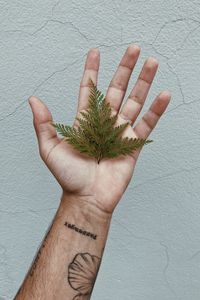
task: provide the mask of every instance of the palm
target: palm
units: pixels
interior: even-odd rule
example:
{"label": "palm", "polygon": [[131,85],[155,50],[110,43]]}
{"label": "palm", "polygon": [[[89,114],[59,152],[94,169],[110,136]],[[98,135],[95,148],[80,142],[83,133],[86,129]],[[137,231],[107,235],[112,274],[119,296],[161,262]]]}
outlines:
{"label": "palm", "polygon": [[[65,191],[76,192],[87,195],[92,191],[97,195],[96,199],[102,198],[101,203],[97,203],[106,210],[110,210],[117,202],[121,197],[132,175],[134,164],[134,159],[132,156],[120,157],[113,159],[103,159],[98,165],[94,159],[81,154],[64,140],[61,140],[53,149],[49,154],[46,163]],[[125,132],[125,134],[129,132],[129,130],[134,133],[130,125]],[[109,200],[108,195],[107,191],[109,191]],[[135,137],[133,133],[131,137]]]}
{"label": "palm", "polygon": [[[51,125],[52,118],[51,114],[45,105],[39,100],[33,102],[33,96],[30,102],[34,115],[34,123],[39,142],[40,152],[43,159],[64,190],[71,193],[77,193],[80,195],[92,195],[91,201],[98,201],[96,204],[106,211],[112,212],[126,188],[132,176],[135,164],[139,151],[134,152],[133,155],[122,156],[112,159],[103,159],[98,165],[96,160],[80,153],[76,150],[64,140],[60,140],[57,136],[55,130]],[[124,106],[120,109],[121,105],[131,73],[139,55],[139,46],[130,46],[123,57],[116,73],[112,80],[107,92],[106,97],[110,103],[114,113],[118,113],[118,125],[129,120],[130,124],[125,131],[123,136],[144,138],[146,139],[169,103],[170,97],[169,93],[164,92],[158,95],[151,106],[149,110],[134,128],[131,128],[140,111],[143,105],[151,83],[155,75],[158,65],[156,60],[151,58],[145,62],[137,82]],[[77,117],[83,109],[87,108],[87,101],[90,91],[88,83],[89,76],[92,78],[94,83],[97,82],[97,77],[99,65],[99,53],[93,50],[89,52],[86,62],[84,74],[81,83],[77,113]],[[78,126],[75,119],[74,126]]]}

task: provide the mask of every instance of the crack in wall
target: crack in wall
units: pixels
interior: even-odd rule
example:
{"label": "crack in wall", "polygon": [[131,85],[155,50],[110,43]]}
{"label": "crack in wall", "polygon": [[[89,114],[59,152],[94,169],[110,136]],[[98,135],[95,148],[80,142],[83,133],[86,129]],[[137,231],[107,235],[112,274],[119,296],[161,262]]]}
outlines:
{"label": "crack in wall", "polygon": [[[200,21],[196,20],[192,18],[184,17],[185,18],[180,18],[168,21],[167,21],[161,26],[152,43],[153,48],[155,48],[158,54],[163,55],[163,54],[158,51],[154,45],[159,37],[161,32],[167,25],[172,24],[178,22],[182,22],[186,21],[189,27],[188,21],[193,21],[194,23],[198,23],[198,26],[195,28],[190,30],[186,36],[183,40],[181,44],[180,48],[177,48],[174,53],[175,54],[180,50],[188,38],[191,33],[192,33],[200,27]],[[173,57],[171,56],[169,57],[165,56],[166,59],[170,59]]]}
{"label": "crack in wall", "polygon": [[185,103],[185,98],[182,88],[180,80],[178,75],[175,71],[170,65],[167,61],[167,64],[169,68],[169,69],[175,76],[177,80],[178,86],[180,90],[182,98],[182,102]]}
{"label": "crack in wall", "polygon": [[190,260],[192,260],[198,256],[199,256],[200,252],[200,250],[196,251],[189,259]]}
{"label": "crack in wall", "polygon": [[14,30],[7,30],[2,32],[9,33],[20,33],[25,34],[30,36],[34,36],[44,29],[50,23],[57,23],[63,25],[71,25],[71,27],[83,37],[88,43],[88,41],[92,41],[95,39],[91,38],[88,38],[85,34],[81,32],[79,28],[74,25],[73,22],[69,21],[67,21],[63,22],[56,19],[49,19],[45,21],[42,26],[38,28],[34,31],[32,33],[22,30],[18,29]]}
{"label": "crack in wall", "polygon": [[[34,94],[43,84],[44,84],[57,73],[64,72],[70,66],[79,61],[79,59],[77,59],[77,60],[63,68],[63,69],[55,71],[42,81],[33,91]],[[121,43],[105,44],[98,44],[97,47],[100,48],[108,48],[122,46],[128,46],[133,41],[129,41]],[[14,115],[28,100],[29,99],[27,99],[23,101],[18,105],[16,106],[14,110],[0,119],[0,123],[1,122],[10,117]],[[173,68],[167,63],[169,68],[174,75],[176,76],[179,88],[180,89],[183,101],[184,104],[185,102],[184,95],[180,82],[180,80],[177,74]],[[45,24],[51,20],[47,20],[43,26],[38,29],[33,33],[31,34],[33,35],[47,25]],[[139,43],[142,41],[138,40],[135,40],[134,43]],[[144,40],[143,43],[145,43],[151,46],[152,46],[152,43],[146,43]],[[83,59],[87,53],[82,57]],[[62,24],[65,22],[61,22]],[[173,108],[171,111],[174,110]]]}
{"label": "crack in wall", "polygon": [[[83,61],[81,60],[87,55],[87,51],[82,57],[81,59],[78,59],[73,62],[70,64],[69,64],[63,68],[59,70],[55,71],[52,73],[46,78],[33,90],[32,94],[33,94],[43,85],[56,74],[59,73],[66,71],[68,68],[69,67],[73,65],[79,61]],[[24,104],[28,102],[28,98],[24,100],[15,107],[14,110],[9,113],[1,118],[0,117],[0,122],[4,121],[8,118],[14,116],[19,109],[24,106]],[[107,47],[120,46],[118,45],[124,46],[129,45],[129,42],[125,42],[127,43],[117,44],[107,45],[101,44],[96,47]]]}
{"label": "crack in wall", "polygon": [[51,12],[53,18],[55,8],[59,5],[60,1],[61,0],[57,0],[59,1],[56,1],[54,5],[53,4],[52,9]]}
{"label": "crack in wall", "polygon": [[165,265],[163,270],[163,274],[166,284],[168,288],[172,293],[174,295],[177,297],[177,295],[173,288],[172,288],[168,278],[167,272],[170,264],[170,258],[168,246],[162,242],[160,242],[160,244],[164,249],[165,254],[166,258],[166,265]]}
{"label": "crack in wall", "polygon": [[200,23],[198,26],[193,29],[190,30],[182,42],[180,46],[176,49],[175,50],[173,53],[173,54],[174,55],[169,58],[170,59],[178,53],[183,47],[185,43],[191,34],[193,34],[196,30],[200,28]]}
{"label": "crack in wall", "polygon": [[200,99],[196,99],[198,100],[194,100],[189,102],[182,103],[173,108],[169,110],[168,110],[164,113],[165,115],[178,109],[182,107],[183,106],[185,106],[200,102]]}
{"label": "crack in wall", "polygon": [[155,44],[162,30],[169,24],[175,23],[177,22],[181,22],[188,19],[185,17],[184,18],[180,18],[168,21],[165,21],[163,25],[161,26],[152,42],[152,44]]}
{"label": "crack in wall", "polygon": [[[36,93],[36,91],[57,73],[61,73],[65,71],[70,67],[77,63],[80,59],[78,59],[69,64],[63,68],[59,70],[57,70],[52,73],[46,78],[38,85],[35,88],[32,93],[32,94]],[[28,98],[27,98],[17,105],[14,110],[0,119],[0,122],[4,121],[8,118],[14,116],[18,110],[22,107],[23,107],[24,104],[28,102]],[[81,59],[81,61],[83,57],[85,57],[86,54],[84,54],[84,55]]]}
{"label": "crack in wall", "polygon": [[156,240],[144,237],[138,236],[134,233],[130,229],[126,227],[126,225],[121,222],[117,221],[119,220],[113,219],[113,223],[114,222],[123,228],[129,233],[130,233],[130,235],[134,238],[138,240],[142,240],[144,241],[158,243],[158,241]]}
{"label": "crack in wall", "polygon": [[163,269],[163,276],[167,287],[171,292],[173,295],[177,296],[177,295],[173,288],[172,288],[167,275],[168,269],[170,265],[170,258],[169,251],[168,247],[164,242],[153,239],[148,238],[135,235],[133,232],[122,223],[115,219],[112,221],[116,223],[123,228],[134,238],[138,240],[144,240],[142,241],[152,242],[160,245],[164,250],[164,251],[166,258],[166,263]]}
{"label": "crack in wall", "polygon": [[31,33],[21,30],[13,30],[3,31],[6,32],[14,33],[16,32],[20,32],[24,34],[31,35],[29,36],[34,36],[35,34],[39,32],[43,29],[51,22],[58,23],[62,25],[67,25],[65,24],[71,25],[73,29],[81,35],[87,42],[95,39],[90,39],[83,33],[81,31],[78,27],[74,25],[72,21],[65,21],[63,22],[59,20],[53,18],[55,8],[59,5],[60,1],[61,0],[57,0],[53,5],[51,11],[51,19],[46,20],[40,27],[33,32]]}
{"label": "crack in wall", "polygon": [[[155,52],[165,59],[167,62],[175,56],[183,47],[185,43],[191,34],[195,32],[200,26],[200,21],[196,20],[192,18],[184,17],[185,18],[180,18],[173,20],[165,22],[160,28],[154,39],[150,44],[153,48]],[[184,22],[182,21],[186,21],[188,26],[189,26],[188,21],[191,21],[195,23],[198,23],[198,26],[192,29],[188,32],[186,36],[181,43],[179,47],[174,50],[174,51],[171,49],[173,53],[171,56],[167,56],[165,55],[161,52],[155,47],[155,44],[163,29],[169,24],[175,23],[178,22]]]}
{"label": "crack in wall", "polygon": [[[182,46],[189,36],[189,35],[200,27],[200,22],[194,19],[190,18],[181,18],[173,20],[164,23],[159,30],[157,34],[152,43],[146,43],[154,48],[155,48],[154,45],[164,27],[171,23],[175,23],[176,22],[192,20],[193,22],[197,22],[199,25],[195,28],[190,31],[182,42],[181,47],[176,50],[176,54],[182,47]],[[180,90],[182,97],[182,101],[184,102],[180,104],[170,110],[168,110],[164,113],[166,114],[177,109],[183,105],[184,104],[186,105],[192,103],[200,101],[198,100],[200,99],[186,103],[185,98],[181,84],[181,83],[180,79],[178,75],[169,63],[168,60],[172,58],[170,57],[165,57],[162,53],[158,53],[161,55],[167,60],[167,64],[169,68],[169,69],[175,76],[177,80],[178,86]],[[40,31],[47,26],[49,22],[53,22],[63,24],[69,24],[83,36],[83,35],[77,27],[71,22],[62,22],[58,20],[50,19],[49,19],[40,27],[32,33],[26,33],[30,35],[34,35]],[[103,47],[107,48],[121,46],[127,46],[131,43],[133,43],[131,41],[122,43],[122,27],[121,30],[121,43],[105,44],[101,44],[97,45],[98,49]],[[38,85],[33,91],[33,93],[34,93],[44,84],[57,73],[62,72],[63,72],[71,65],[69,65],[60,70],[55,71],[51,74]],[[0,122],[3,121],[16,113],[28,100],[29,99],[27,99],[23,101],[17,106],[15,108],[12,112],[0,119]],[[58,0],[54,5],[52,9],[52,14],[53,16],[53,11],[60,1],[61,0]],[[140,43],[142,41],[133,41],[136,43]],[[88,41],[88,39],[84,34],[84,38]],[[75,61],[75,64],[78,60],[79,62],[79,59]],[[17,32],[18,30],[14,31],[12,32]],[[27,32],[21,31],[19,31],[25,33]],[[156,49],[153,50],[157,51]]]}
{"label": "crack in wall", "polygon": [[141,183],[134,186],[133,188],[136,189],[142,187],[142,186],[147,184],[156,182],[166,178],[169,178],[178,174],[185,173],[183,172],[189,173],[193,171],[195,171],[199,169],[200,169],[200,166],[197,167],[189,169],[184,168],[180,170],[173,172],[165,174],[161,176],[155,177],[153,179],[147,180]]}

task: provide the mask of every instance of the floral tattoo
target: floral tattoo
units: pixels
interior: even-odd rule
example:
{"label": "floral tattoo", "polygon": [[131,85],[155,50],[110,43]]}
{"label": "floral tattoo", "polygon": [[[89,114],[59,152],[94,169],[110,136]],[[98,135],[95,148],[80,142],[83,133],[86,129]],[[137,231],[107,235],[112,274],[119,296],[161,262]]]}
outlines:
{"label": "floral tattoo", "polygon": [[79,253],[74,257],[73,261],[69,264],[68,271],[68,280],[71,287],[79,293],[72,299],[75,300],[87,300],[90,295],[91,295],[97,275],[99,268],[101,260],[98,256],[91,255],[88,253]]}

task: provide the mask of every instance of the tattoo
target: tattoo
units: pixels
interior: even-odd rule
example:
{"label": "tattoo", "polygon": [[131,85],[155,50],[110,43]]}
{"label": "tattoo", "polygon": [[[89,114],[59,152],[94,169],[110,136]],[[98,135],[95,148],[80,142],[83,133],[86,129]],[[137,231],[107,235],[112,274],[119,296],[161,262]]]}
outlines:
{"label": "tattoo", "polygon": [[29,275],[32,277],[36,268],[38,262],[42,252],[42,250],[45,246],[46,241],[50,231],[51,231],[52,225],[53,227],[53,222],[52,222],[47,230],[47,231],[44,238],[38,251],[36,256],[33,261],[32,265],[29,272]]}
{"label": "tattoo", "polygon": [[89,296],[91,296],[92,292],[98,272],[100,265],[101,260],[98,256],[91,255],[88,253],[79,253],[74,257],[73,261],[69,264],[68,271],[68,281],[70,285],[74,290],[78,291],[78,294],[72,299],[75,300],[87,300]]}
{"label": "tattoo", "polygon": [[[42,252],[40,248],[39,250],[36,257],[30,270],[29,276],[30,275],[32,277],[36,268],[38,262]],[[44,248],[45,247],[44,243],[42,247]]]}
{"label": "tattoo", "polygon": [[83,229],[81,229],[77,227],[73,224],[66,222],[63,224],[70,229],[74,230],[79,233],[83,235],[87,236],[95,240],[97,239],[97,235],[89,232]]}

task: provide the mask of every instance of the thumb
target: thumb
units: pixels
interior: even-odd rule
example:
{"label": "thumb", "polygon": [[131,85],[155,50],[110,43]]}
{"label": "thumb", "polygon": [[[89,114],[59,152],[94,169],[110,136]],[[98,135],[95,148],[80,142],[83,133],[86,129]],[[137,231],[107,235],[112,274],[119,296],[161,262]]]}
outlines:
{"label": "thumb", "polygon": [[53,127],[51,123],[53,122],[52,114],[51,113],[47,107],[42,101],[37,98],[33,96],[32,95],[29,99],[29,103],[33,114],[33,123],[35,130],[37,136],[40,154],[43,160],[47,160],[47,158],[50,152],[59,142],[55,128]]}

